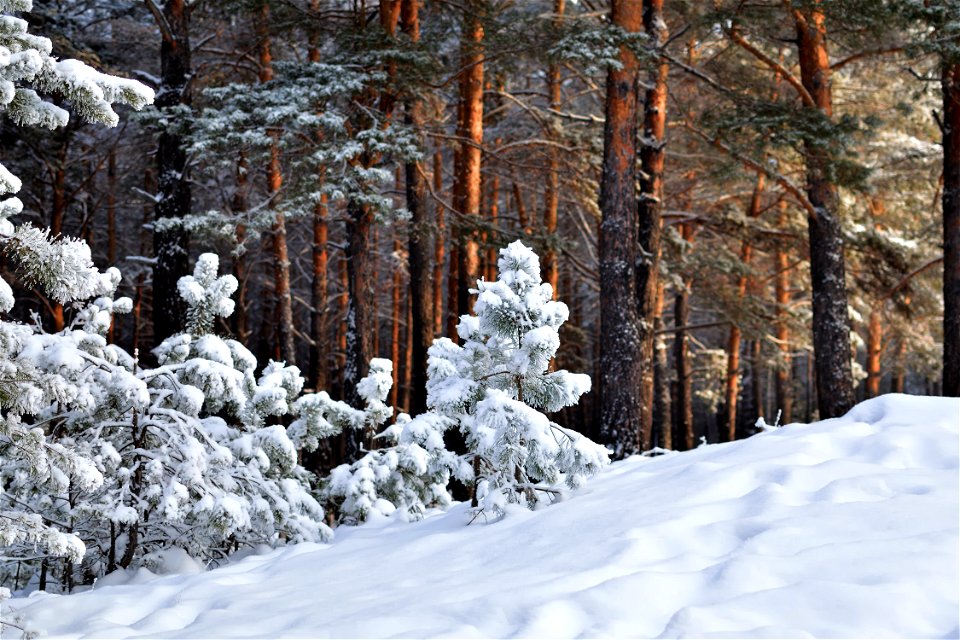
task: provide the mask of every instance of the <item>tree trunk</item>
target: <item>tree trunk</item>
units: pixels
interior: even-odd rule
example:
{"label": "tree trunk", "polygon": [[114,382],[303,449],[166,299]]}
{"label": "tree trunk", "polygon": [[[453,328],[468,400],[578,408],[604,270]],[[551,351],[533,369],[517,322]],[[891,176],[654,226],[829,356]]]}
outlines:
{"label": "tree trunk", "polygon": [[[782,412],[782,424],[792,423],[793,397],[791,380],[792,364],[788,315],[788,307],[790,302],[789,283],[789,256],[782,243],[777,243],[775,258],[776,266],[775,288],[776,302],[776,337],[781,356],[776,375],[776,398],[778,407]],[[787,202],[781,199],[778,220],[778,226],[781,230],[785,230],[787,219]]]}
{"label": "tree trunk", "polygon": [[[559,186],[560,150],[552,147],[548,152],[548,162],[544,201],[544,225],[548,240],[543,262],[544,275],[543,280],[552,286],[554,300],[558,298],[559,271],[558,266],[558,258],[556,249],[558,220]],[[547,88],[549,107],[554,110],[559,110],[561,106],[562,78],[560,64],[551,61],[547,70]],[[554,22],[557,27],[561,26],[565,8],[565,0],[553,0]],[[550,133],[556,138],[556,132]]]}
{"label": "tree trunk", "polygon": [[866,398],[872,398],[880,395],[882,342],[883,336],[880,309],[875,307],[871,311],[868,324],[867,351],[867,363]]}
{"label": "tree trunk", "polygon": [[[247,295],[247,289],[249,277],[247,254],[243,253],[234,257],[233,266],[233,271],[238,283],[238,287],[235,310],[231,317],[235,334],[240,342],[246,344],[250,336]],[[242,151],[238,158],[236,169],[236,189],[231,202],[232,213],[241,215],[248,210],[247,192],[248,168],[246,156]],[[246,224],[238,223],[235,230],[238,245],[242,245],[246,239]]]}
{"label": "tree trunk", "polygon": [[[600,251],[600,367],[601,441],[613,447],[616,459],[638,452],[641,446],[641,386],[643,370],[642,354],[643,350],[636,286],[637,242],[638,237],[636,179],[638,90],[638,61],[626,47],[621,47],[619,57],[622,67],[608,71],[605,107],[604,150],[600,191],[600,208],[602,215],[599,237]],[[642,28],[641,0],[612,0],[611,23],[630,33],[638,33]]]}
{"label": "tree trunk", "polygon": [[[726,441],[732,441],[736,439],[737,412],[737,404],[739,392],[739,366],[741,343],[741,330],[739,325],[735,322],[731,327],[728,338],[727,353],[728,354],[725,391],[725,427],[722,435]],[[754,189],[747,212],[748,218],[756,218],[761,212],[762,195],[765,184],[765,177],[763,173],[758,173]],[[737,280],[737,296],[738,306],[742,307],[745,299],[749,280],[747,274],[741,274]],[[752,258],[753,248],[749,240],[743,240],[741,247],[741,262],[745,268],[749,267]]]}
{"label": "tree trunk", "polygon": [[[661,228],[662,224],[664,154],[668,89],[667,82],[669,66],[664,58],[659,64],[650,68],[647,90],[645,94],[643,132],[640,145],[640,197],[638,203],[638,240],[642,253],[636,269],[636,287],[641,347],[640,357],[641,373],[641,423],[640,446],[643,451],[650,447],[653,420],[654,370],[654,321],[659,273]],[[644,3],[643,24],[649,41],[662,48],[666,45],[669,33],[663,15],[663,0],[648,0]]]}
{"label": "tree trunk", "polygon": [[[281,360],[288,365],[296,366],[295,337],[288,247],[285,215],[277,209],[271,230],[274,274],[274,293],[278,319],[277,330],[277,351]],[[269,82],[273,77],[271,42],[269,33],[270,15],[268,2],[262,2],[257,27],[257,34],[259,42],[259,79],[261,83]],[[271,198],[270,207],[276,207],[282,182],[282,174],[280,166],[279,132],[267,131],[272,140],[267,176],[268,188]]]}
{"label": "tree trunk", "polygon": [[[820,139],[808,138],[804,143],[808,198],[817,215],[808,215],[813,317],[813,342],[815,358],[818,403],[821,420],[845,414],[854,404],[851,364],[850,334],[845,277],[845,262],[842,230],[838,214],[838,195],[836,186],[831,180],[830,149]],[[827,117],[832,117],[831,72],[827,48],[823,13],[817,7],[805,11],[795,10],[801,78],[804,87],[814,101],[814,106]]]}
{"label": "tree trunk", "polygon": [[693,449],[696,445],[693,423],[692,392],[692,374],[689,361],[689,341],[688,332],[682,328],[689,324],[690,309],[688,284],[685,280],[679,288],[675,296],[674,321],[677,328],[674,339],[674,356],[677,379],[676,394],[673,402],[675,427],[683,436],[684,449]]}
{"label": "tree trunk", "polygon": [[751,388],[753,399],[753,406],[756,418],[764,416],[772,420],[774,416],[767,416],[764,399],[763,384],[764,369],[762,359],[762,343],[759,339],[755,339],[750,342],[751,352],[751,369],[752,383]]}
{"label": "tree trunk", "polygon": [[[443,205],[438,197],[436,201],[436,233],[434,253],[433,276],[433,291],[434,335],[443,335],[444,328],[443,301],[443,271],[445,255],[445,235],[446,229]],[[433,170],[434,192],[439,196],[443,191],[442,162],[442,152],[438,149],[434,154],[434,165]]]}
{"label": "tree trunk", "polygon": [[[678,444],[674,442],[672,435],[672,422],[669,371],[668,351],[665,340],[658,335],[655,340],[654,385],[653,421],[658,430],[659,436],[658,446],[665,449],[672,449]],[[654,330],[655,334],[664,328],[663,316],[664,294],[664,286],[662,282],[658,284],[654,323]]]}
{"label": "tree trunk", "polygon": [[460,118],[458,124],[458,136],[461,140],[454,180],[454,206],[462,218],[459,226],[458,277],[457,309],[460,314],[469,314],[472,308],[469,289],[475,288],[480,275],[480,263],[478,233],[475,221],[479,216],[481,195],[481,148],[483,137],[484,50],[483,46],[484,30],[482,22],[485,0],[469,0],[466,4],[461,41],[459,86]]}
{"label": "tree trunk", "polygon": [[[178,279],[187,274],[189,253],[187,232],[179,225],[160,227],[154,232],[153,247],[156,260],[153,276],[153,320],[155,345],[183,329],[184,305],[177,288]],[[191,104],[190,87],[191,70],[189,31],[189,11],[186,0],[168,0],[163,5],[162,14],[169,31],[161,43],[161,86],[156,98],[155,107],[161,110]],[[187,171],[187,159],[182,140],[174,128],[162,130],[159,136],[157,154],[157,193],[155,216],[158,221],[167,218],[179,218],[191,213],[191,191]]]}
{"label": "tree trunk", "polygon": [[[427,352],[432,342],[436,322],[434,306],[439,302],[434,295],[434,286],[439,292],[441,278],[436,273],[431,261],[431,250],[439,254],[438,266],[442,269],[443,249],[442,238],[434,245],[432,225],[428,215],[425,198],[426,187],[421,169],[416,162],[408,162],[405,166],[405,182],[406,206],[411,215],[409,226],[408,255],[408,269],[410,281],[410,294],[409,305],[411,322],[408,331],[411,337],[409,355],[410,400],[406,410],[412,415],[417,415],[426,411]],[[419,0],[403,0],[401,10],[401,29],[415,44],[420,39],[419,15]],[[422,103],[416,95],[410,94],[405,101],[405,124],[418,132],[422,124]],[[441,178],[439,173],[435,165],[436,178]]]}
{"label": "tree trunk", "polygon": [[944,310],[943,389],[944,396],[960,397],[960,63],[954,60],[951,64],[944,64],[942,74],[943,106],[943,189],[942,196],[944,247],[944,265],[943,288]]}
{"label": "tree trunk", "polygon": [[[392,265],[393,272],[392,279],[391,330],[391,360],[393,364],[392,375],[392,384],[389,400],[390,407],[398,407],[399,392],[401,345],[401,314],[403,310],[403,280],[400,265]],[[394,228],[393,256],[399,257],[402,253],[402,243],[400,239],[398,230]]]}

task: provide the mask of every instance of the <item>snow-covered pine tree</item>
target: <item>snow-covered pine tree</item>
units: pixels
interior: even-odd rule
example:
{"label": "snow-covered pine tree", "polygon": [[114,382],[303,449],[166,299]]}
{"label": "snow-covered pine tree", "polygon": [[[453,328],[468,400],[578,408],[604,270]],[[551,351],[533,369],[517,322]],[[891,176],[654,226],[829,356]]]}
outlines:
{"label": "snow-covered pine tree", "polygon": [[533,507],[558,495],[555,485],[562,481],[574,489],[609,461],[606,450],[580,434],[555,424],[545,414],[575,404],[590,387],[589,376],[548,368],[559,346],[559,328],[568,318],[567,306],[552,299],[552,288],[541,281],[539,258],[518,240],[500,251],[497,282],[478,281],[474,316],[462,316],[457,332],[465,341],[461,347],[445,337],[435,341],[429,352],[428,406],[435,413],[454,422],[465,436],[475,472],[475,505],[497,515],[507,501]]}
{"label": "snow-covered pine tree", "polygon": [[[153,91],[137,82],[103,74],[77,60],[57,60],[52,54],[51,40],[28,33],[27,22],[11,13],[32,10],[32,0],[0,0],[0,111],[16,125],[52,129],[66,125],[70,115],[64,108],[42,99],[41,94],[61,96],[85,120],[115,127],[119,119],[111,105],[122,102],[138,109],[154,101]],[[36,482],[61,490],[72,484],[81,489],[94,489],[103,480],[90,461],[47,437],[44,424],[29,424],[24,421],[52,402],[67,407],[83,394],[57,373],[40,372],[33,361],[34,329],[13,323],[0,321],[0,369],[4,370],[0,393],[0,455],[5,462],[17,465]],[[0,163],[0,202],[0,246],[20,271],[24,283],[43,288],[54,301],[65,303],[98,295],[103,286],[103,277],[92,265],[89,248],[81,241],[50,237],[48,232],[26,224],[17,226],[8,219],[22,211],[23,203],[13,195],[21,189],[21,181]],[[7,547],[20,543],[36,544],[46,553],[77,559],[83,555],[84,546],[77,536],[65,532],[0,494],[0,545]],[[11,287],[0,278],[0,312],[9,312],[15,303]]]}

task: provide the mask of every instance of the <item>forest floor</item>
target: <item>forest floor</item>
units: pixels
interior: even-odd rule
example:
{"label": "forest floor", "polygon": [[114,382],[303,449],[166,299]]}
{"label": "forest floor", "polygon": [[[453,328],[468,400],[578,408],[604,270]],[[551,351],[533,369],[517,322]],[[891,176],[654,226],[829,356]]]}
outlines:
{"label": "forest floor", "polygon": [[956,638],[960,633],[960,475],[960,401],[889,395],[862,403],[845,417],[808,425],[790,425],[734,443],[703,446],[693,451],[620,461],[558,504],[533,512],[516,508],[499,522],[466,526],[469,510],[462,504],[413,524],[390,520],[338,529],[332,545],[302,544],[252,556],[211,571],[161,576],[142,570],[133,575],[109,576],[91,590],[64,597],[40,593],[3,603],[5,616],[16,614],[43,637],[273,638],[278,637],[891,637]]}

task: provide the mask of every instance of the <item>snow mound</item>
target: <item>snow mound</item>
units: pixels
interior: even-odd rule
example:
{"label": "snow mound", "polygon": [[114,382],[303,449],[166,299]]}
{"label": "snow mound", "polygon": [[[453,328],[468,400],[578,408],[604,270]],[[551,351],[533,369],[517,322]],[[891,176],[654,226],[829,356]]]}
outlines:
{"label": "snow mound", "polygon": [[339,529],[334,544],[303,544],[244,559],[229,566],[200,574],[160,577],[145,583],[102,587],[70,596],[39,594],[5,603],[43,636],[74,637],[463,637],[956,637],[960,634],[958,561],[960,400],[891,395],[861,403],[845,417],[808,425],[790,425],[742,441],[615,464],[566,501],[535,512],[516,510],[497,524],[464,526],[468,510],[463,504],[418,523]]}

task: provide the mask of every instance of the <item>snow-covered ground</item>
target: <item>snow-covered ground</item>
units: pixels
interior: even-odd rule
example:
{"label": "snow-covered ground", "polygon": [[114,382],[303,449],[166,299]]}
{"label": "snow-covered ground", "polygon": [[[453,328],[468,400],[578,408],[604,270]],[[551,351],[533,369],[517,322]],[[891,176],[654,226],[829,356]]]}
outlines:
{"label": "snow-covered ground", "polygon": [[67,597],[41,594],[2,603],[5,617],[16,611],[42,636],[206,638],[333,637],[893,637],[954,638],[960,635],[959,469],[960,401],[947,399],[886,396],[859,405],[848,416],[811,425],[792,425],[736,443],[702,447],[692,452],[618,462],[565,501],[536,512],[514,511],[497,524],[465,526],[468,512],[464,504],[415,524],[388,522],[337,530],[333,544],[296,546],[250,557],[211,572],[155,577],[143,572],[124,585],[103,586]]}

